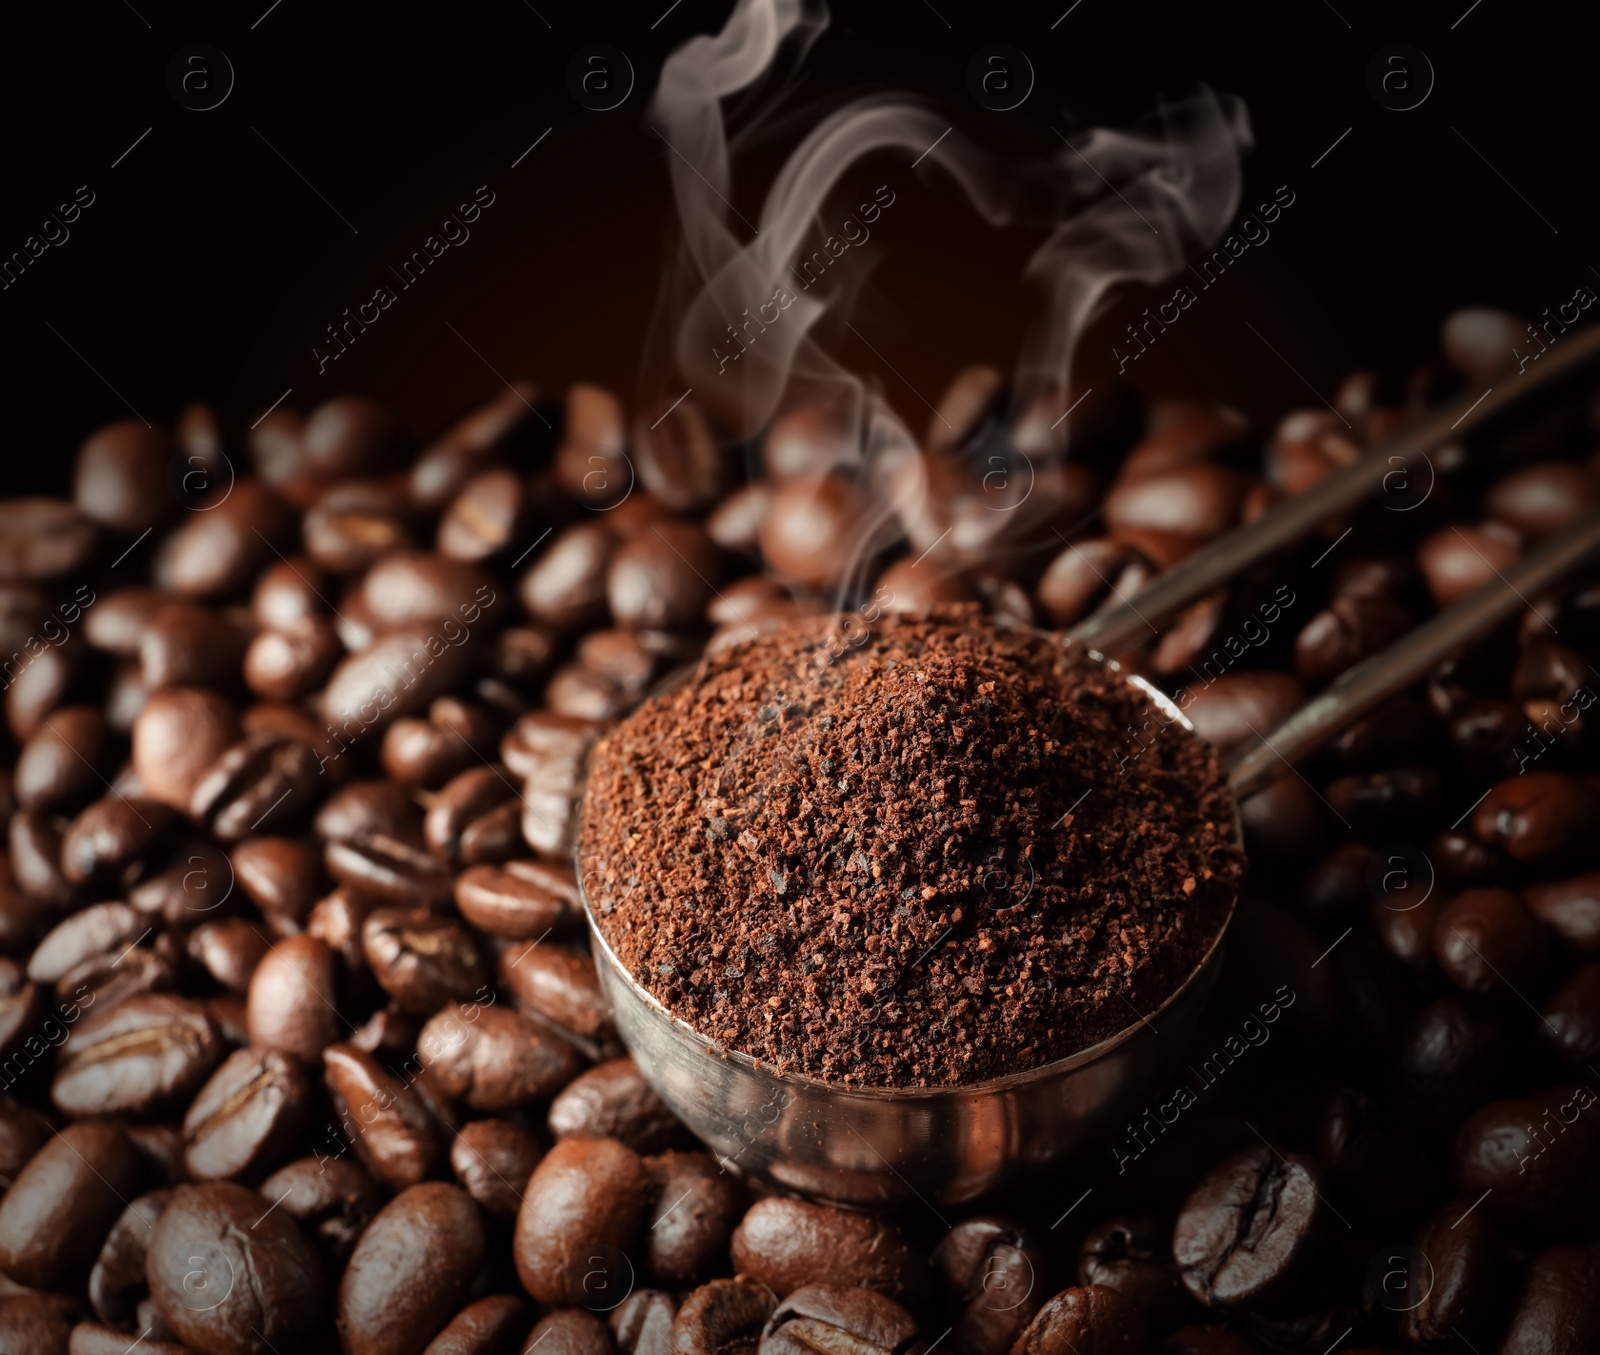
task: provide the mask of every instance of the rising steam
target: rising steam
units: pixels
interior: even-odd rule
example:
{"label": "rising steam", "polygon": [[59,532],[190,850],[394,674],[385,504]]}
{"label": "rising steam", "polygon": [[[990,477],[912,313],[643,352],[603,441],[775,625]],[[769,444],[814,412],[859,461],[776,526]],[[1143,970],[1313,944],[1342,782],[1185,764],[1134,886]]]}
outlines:
{"label": "rising steam", "polygon": [[[1012,385],[1016,407],[1068,387],[1075,345],[1122,282],[1157,283],[1179,272],[1189,254],[1219,238],[1238,207],[1241,191],[1240,154],[1251,143],[1247,114],[1238,100],[1204,91],[1162,110],[1149,128],[1127,132],[1098,129],[1062,142],[1053,157],[1007,164],[979,148],[946,118],[906,94],[862,97],[821,120],[794,149],[771,186],[757,221],[746,220],[731,203],[733,152],[773,114],[782,92],[774,74],[780,61],[798,62],[829,21],[822,0],[740,0],[720,34],[693,38],[667,60],[647,116],[669,163],[680,231],[647,337],[641,408],[660,408],[692,386],[695,399],[738,437],[753,437],[782,409],[813,399],[829,404],[856,433],[861,458],[915,452],[916,440],[879,396],[842,368],[812,336],[829,307],[846,309],[867,276],[864,261],[823,279],[804,263],[857,207],[835,191],[848,170],[875,152],[890,151],[883,173],[889,197],[915,160],[917,175],[954,181],[975,211],[991,224],[1044,226],[1051,233],[1027,264],[1025,277],[1045,294],[1045,305],[1026,333]],[[740,131],[730,144],[722,101],[741,94]]]}

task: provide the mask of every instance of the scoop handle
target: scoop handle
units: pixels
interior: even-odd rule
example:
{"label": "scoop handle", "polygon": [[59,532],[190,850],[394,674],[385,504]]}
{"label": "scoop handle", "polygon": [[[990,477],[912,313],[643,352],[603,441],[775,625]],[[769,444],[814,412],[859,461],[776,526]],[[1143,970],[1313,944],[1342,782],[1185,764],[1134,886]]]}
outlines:
{"label": "scoop handle", "polygon": [[1143,591],[1083,621],[1069,633],[1070,637],[1103,654],[1121,654],[1188,605],[1223,586],[1251,564],[1307,536],[1322,523],[1353,507],[1398,472],[1419,470],[1428,453],[1513,408],[1600,356],[1600,324],[1563,337],[1525,371],[1506,370],[1485,393],[1475,385],[1382,445],[1332,473],[1304,491],[1283,500],[1252,523],[1221,536],[1160,574]]}
{"label": "scoop handle", "polygon": [[1293,765],[1387,699],[1406,689],[1470,640],[1530,603],[1530,599],[1576,570],[1600,552],[1600,511],[1595,511],[1550,538],[1475,591],[1421,625],[1388,648],[1352,667],[1293,715],[1242,752],[1229,769],[1228,782],[1237,799],[1245,798],[1289,772]]}

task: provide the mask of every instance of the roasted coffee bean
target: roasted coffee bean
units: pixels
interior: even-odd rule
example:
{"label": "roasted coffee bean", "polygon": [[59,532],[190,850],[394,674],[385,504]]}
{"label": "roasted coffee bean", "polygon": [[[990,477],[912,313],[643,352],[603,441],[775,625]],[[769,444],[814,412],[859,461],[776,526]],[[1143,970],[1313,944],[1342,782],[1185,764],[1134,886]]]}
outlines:
{"label": "roasted coffee bean", "polygon": [[91,905],[68,917],[49,932],[40,942],[29,960],[27,974],[33,982],[53,985],[86,960],[105,953],[121,953],[151,928],[148,919],[128,903],[109,902]]}
{"label": "roasted coffee bean", "polygon": [[542,1355],[617,1355],[606,1325],[592,1313],[580,1308],[560,1308],[549,1313],[533,1327],[521,1349],[521,1355],[527,1355],[537,1347]]}
{"label": "roasted coffee bean", "polygon": [[701,512],[712,505],[729,484],[729,455],[718,445],[704,415],[695,403],[685,400],[653,426],[641,416],[634,429],[634,456],[641,486],[673,513]]}
{"label": "roasted coffee bean", "polygon": [[0,1096],[0,1187],[9,1187],[34,1154],[53,1132],[49,1123],[37,1110],[17,1102],[8,1096]]}
{"label": "roasted coffee bean", "polygon": [[1455,998],[1440,998],[1423,1007],[1402,1032],[1394,1058],[1398,1094],[1405,1104],[1428,1123],[1441,1128],[1450,1127],[1494,1090],[1501,1078],[1508,1050],[1499,1026],[1476,1015]]}
{"label": "roasted coffee bean", "polygon": [[1290,674],[1267,672],[1226,674],[1193,692],[1194,699],[1185,710],[1199,736],[1212,744],[1222,753],[1226,753],[1269,732],[1305,703],[1306,693],[1302,683]]}
{"label": "roasted coffee bean", "polygon": [[320,1260],[313,1247],[289,1216],[270,1210],[270,1203],[257,1193],[231,1182],[178,1186],[150,1237],[147,1270],[151,1293],[162,1316],[185,1344],[211,1355],[269,1355],[275,1349],[293,1348],[317,1329],[325,1298],[325,1283]]}
{"label": "roasted coffee bean", "polygon": [[1425,828],[1434,820],[1444,793],[1444,779],[1434,768],[1413,765],[1380,772],[1339,777],[1326,785],[1326,798],[1334,813],[1346,821],[1357,834],[1369,840],[1386,841]]}
{"label": "roasted coffee bean", "polygon": [[298,1222],[332,1267],[341,1269],[367,1225],[382,1206],[384,1197],[378,1186],[361,1167],[346,1157],[316,1157],[299,1158],[276,1171],[261,1184],[260,1194]]}
{"label": "roasted coffee bean", "polygon": [[465,483],[440,520],[437,537],[439,554],[450,559],[473,562],[486,560],[507,548],[524,535],[532,515],[532,504],[523,480],[512,469],[497,468],[481,471]]}
{"label": "roasted coffee bean", "polygon": [[391,1066],[406,1064],[417,1066],[413,1056],[423,1028],[423,1021],[418,1015],[406,1012],[391,1003],[375,1013],[349,1037],[349,1043]]}
{"label": "roasted coffee bean", "polygon": [[143,685],[150,693],[168,687],[220,687],[233,682],[246,646],[246,638],[226,617],[190,602],[172,602],[158,611],[145,628],[140,638],[139,657]]}
{"label": "roasted coffee bean", "polygon": [[424,822],[424,837],[433,853],[452,865],[489,863],[505,860],[523,850],[518,827],[520,807],[516,802],[516,790],[503,769],[493,766],[482,766],[460,773],[435,795]]}
{"label": "roasted coffee bean", "polygon": [[369,914],[362,928],[362,948],[375,979],[402,1009],[426,1016],[450,1001],[485,995],[488,971],[473,935],[457,920],[432,913],[426,909],[380,908]]}
{"label": "roasted coffee bean", "polygon": [[605,524],[584,522],[564,529],[523,574],[519,584],[519,597],[530,616],[559,630],[580,630],[604,618],[607,606],[607,575],[612,557],[620,544],[618,536]]}
{"label": "roasted coffee bean", "polygon": [[1402,695],[1386,702],[1369,715],[1356,722],[1328,744],[1341,769],[1348,771],[1367,771],[1421,760],[1438,722],[1426,706],[1413,696]]}
{"label": "roasted coffee bean", "polygon": [[1012,1348],[1013,1355],[1134,1355],[1145,1348],[1149,1336],[1146,1321],[1135,1301],[1101,1284],[1063,1290],[1045,1303]]}
{"label": "roasted coffee bean", "polygon": [[641,1238],[649,1196],[649,1175],[636,1152],[616,1140],[564,1140],[547,1153],[527,1182],[515,1230],[514,1257],[519,1278],[527,1291],[543,1304],[597,1304],[602,1288],[605,1295],[624,1294],[632,1276],[625,1259]]}
{"label": "roasted coffee bean", "polygon": [[1409,864],[1404,858],[1390,858],[1391,869],[1379,877],[1382,883],[1371,899],[1370,914],[1378,936],[1389,953],[1409,967],[1423,973],[1436,972],[1435,937],[1437,921],[1447,899],[1438,885],[1412,879]]}
{"label": "roasted coffee bean", "polygon": [[72,505],[51,499],[12,499],[0,504],[0,581],[44,580],[81,569],[91,558],[100,535],[93,520]]}
{"label": "roasted coffee bean", "polygon": [[687,1287],[708,1277],[717,1266],[746,1203],[745,1191],[707,1154],[670,1152],[643,1160],[656,1192],[647,1233],[646,1267],[658,1283],[676,1288]]}
{"label": "roasted coffee bean", "polygon": [[759,541],[761,552],[769,567],[782,578],[807,587],[825,589],[837,586],[857,559],[867,507],[862,492],[853,482],[836,472],[795,476],[776,486],[762,523]]}
{"label": "roasted coffee bean", "polygon": [[201,1003],[161,993],[131,996],[116,1005],[95,1012],[74,1027],[64,1045],[51,1090],[52,1100],[61,1111],[74,1116],[126,1113],[142,1115],[183,1106],[224,1056],[220,1035]]}
{"label": "roasted coffee bean", "polygon": [[586,953],[555,945],[534,943],[512,945],[500,954],[499,980],[521,1008],[543,1017],[587,1040],[605,1040],[614,1034],[610,1007],[601,989],[592,958]]}
{"label": "roasted coffee bean", "polygon": [[536,419],[545,418],[532,407],[539,390],[524,381],[508,383],[505,392],[463,418],[426,450],[411,469],[411,498],[422,507],[441,510],[480,466],[530,440]]}
{"label": "roasted coffee bean", "polygon": [[526,1305],[521,1299],[508,1295],[493,1295],[469,1304],[458,1312],[426,1347],[423,1355],[513,1355],[517,1341],[527,1330],[530,1316]]}
{"label": "roasted coffee bean", "polygon": [[325,862],[330,872],[354,893],[377,904],[432,911],[450,900],[454,884],[451,871],[431,854],[385,833],[369,833],[330,841],[325,849]]}
{"label": "roasted coffee bean", "polygon": [[271,946],[270,940],[254,925],[245,919],[234,917],[203,922],[189,933],[186,942],[186,954],[221,986],[239,994],[247,991],[253,971]]}
{"label": "roasted coffee bean", "polygon": [[471,654],[466,647],[471,635],[464,624],[450,619],[436,626],[412,625],[384,633],[365,648],[339,661],[319,701],[322,715],[341,742],[348,744],[379,734],[396,718],[425,710],[432,701],[460,683],[467,676]]}
{"label": "roasted coffee bean", "polygon": [[28,740],[56,709],[75,703],[84,688],[86,647],[73,636],[62,644],[49,647],[26,661],[10,681],[4,692],[7,722],[13,735],[20,741]]}
{"label": "roasted coffee bean", "polygon": [[657,1289],[637,1289],[609,1314],[608,1324],[619,1355],[672,1355],[672,1332],[678,1310],[678,1300],[672,1293]]}
{"label": "roasted coffee bean", "polygon": [[91,707],[69,707],[55,710],[27,742],[17,758],[13,782],[15,801],[25,809],[71,813],[98,796],[115,764],[115,747],[104,717]]}
{"label": "roasted coffee bean", "polygon": [[63,1295],[27,1294],[10,1294],[0,1298],[0,1348],[16,1355],[68,1355],[71,1331],[82,1315],[81,1306],[76,1299]]}
{"label": "roasted coffee bean", "polygon": [[734,490],[723,499],[706,520],[707,532],[712,541],[726,552],[753,557],[759,553],[761,528],[771,504],[774,485],[766,481],[756,481]]}
{"label": "roasted coffee bean", "polygon": [[1484,498],[1484,506],[1490,517],[1530,540],[1539,540],[1571,524],[1592,508],[1600,505],[1600,483],[1588,467],[1568,463],[1553,462],[1524,467],[1504,477],[1491,486]]}
{"label": "roasted coffee bean", "polygon": [[1392,642],[1415,625],[1406,608],[1381,595],[1347,595],[1334,598],[1326,609],[1312,617],[1295,637],[1295,669],[1308,683],[1323,685]]}
{"label": "roasted coffee bean", "polygon": [[171,598],[158,589],[141,587],[127,587],[99,596],[94,607],[83,615],[83,635],[97,649],[125,657],[136,657],[144,630],[157,613],[171,602]]}
{"label": "roasted coffee bean", "polygon": [[1548,1088],[1519,1099],[1491,1102],[1472,1113],[1459,1128],[1454,1141],[1452,1169],[1458,1193],[1471,1200],[1492,1191],[1485,1203],[1496,1214],[1510,1218],[1543,1218],[1583,1205],[1600,1185],[1600,1112],[1593,1110],[1598,1094],[1583,1085],[1564,1085]]}
{"label": "roasted coffee bean", "polygon": [[881,1292],[918,1309],[929,1287],[927,1264],[893,1223],[793,1199],[773,1197],[756,1202],[733,1233],[731,1249],[736,1270],[768,1285],[781,1298],[806,1284],[860,1285]]}
{"label": "roasted coffee bean", "polygon": [[1401,1334],[1408,1344],[1417,1346],[1446,1341],[1458,1334],[1474,1341],[1496,1307],[1496,1289],[1503,1273],[1498,1238],[1486,1212],[1474,1210],[1469,1199],[1447,1201],[1423,1225],[1416,1238],[1416,1250],[1426,1262],[1421,1266],[1402,1263],[1407,1285],[1400,1309]]}
{"label": "roasted coffee bean", "polygon": [[316,835],[325,842],[341,842],[375,833],[421,846],[421,814],[405,787],[391,780],[361,780],[352,782],[334,793],[318,811],[314,824]]}
{"label": "roasted coffee bean", "polygon": [[1171,1254],[1172,1229],[1169,1221],[1156,1215],[1127,1215],[1111,1219],[1091,1230],[1084,1240],[1078,1257],[1078,1280],[1083,1286],[1096,1285],[1115,1290],[1134,1302],[1150,1327],[1159,1332],[1178,1326],[1193,1312],[1191,1300]]}
{"label": "roasted coffee bean", "polygon": [[93,802],[75,818],[61,840],[61,871],[71,884],[109,883],[133,865],[143,862],[160,847],[176,816],[172,808],[156,800],[112,795]]}
{"label": "roasted coffee bean", "polygon": [[385,772],[402,785],[435,788],[474,766],[481,766],[485,752],[493,752],[501,727],[482,710],[454,698],[444,697],[432,702],[426,719],[408,718],[395,721],[385,733],[381,754]]}
{"label": "roasted coffee bean", "polygon": [[1313,922],[1320,923],[1344,916],[1366,906],[1370,900],[1367,873],[1375,855],[1364,844],[1351,842],[1336,848],[1311,868],[1302,879],[1295,904],[1296,911]]}
{"label": "roasted coffee bean", "polygon": [[[134,945],[120,954],[104,954],[89,958],[63,975],[56,985],[55,994],[64,1019],[76,1019],[74,1011],[83,1011],[98,1004],[102,1012],[132,996],[170,991],[176,984],[175,957],[168,948],[164,954]],[[158,946],[168,939],[165,935],[155,939]]]}
{"label": "roasted coffee bean", "polygon": [[1503,849],[1513,860],[1543,870],[1557,870],[1587,849],[1600,822],[1600,798],[1582,779],[1558,773],[1535,771],[1497,783],[1473,812],[1472,827],[1478,838],[1487,845]]}
{"label": "roasted coffee bean", "polygon": [[521,1206],[524,1186],[544,1154],[544,1144],[532,1131],[506,1120],[486,1119],[471,1122],[463,1127],[452,1144],[450,1154],[451,1169],[461,1185],[487,1213],[506,1222],[514,1220]]}
{"label": "roasted coffee bean", "polygon": [[935,560],[920,562],[903,558],[887,567],[879,577],[873,595],[883,599],[882,610],[893,614],[925,618],[940,606],[979,601],[978,590],[967,575]]}
{"label": "roasted coffee bean", "polygon": [[966,1355],[1006,1355],[1042,1305],[1048,1292],[1044,1255],[1037,1242],[1025,1229],[1003,1217],[980,1215],[957,1224],[944,1237],[931,1256],[932,1267],[945,1287],[951,1302],[959,1308],[952,1339],[956,1349]]}
{"label": "roasted coffee bean", "polygon": [[[126,1333],[85,1321],[72,1328],[66,1355],[126,1355],[131,1348],[129,1337]],[[142,1355],[196,1355],[189,1346],[142,1331],[136,1344]]]}
{"label": "roasted coffee bean", "polygon": [[0,1061],[7,1059],[31,1037],[37,1045],[41,1034],[45,1040],[52,1040],[59,1032],[59,1023],[52,1019],[49,1026],[40,1031],[41,1024],[46,1021],[49,1005],[45,994],[38,986],[25,981],[24,972],[17,963],[8,959],[0,962]]}
{"label": "roasted coffee bean", "polygon": [[406,522],[411,510],[403,478],[352,480],[323,490],[310,505],[301,525],[307,553],[315,563],[334,574],[351,574],[378,564],[392,552],[408,551],[416,544]]}
{"label": "roasted coffee bean", "polygon": [[510,860],[499,866],[473,866],[464,871],[455,879],[454,900],[464,918],[482,932],[512,940],[534,940],[553,932],[558,934],[574,930],[582,915],[575,874],[570,866],[529,860]]}
{"label": "roasted coffee bean", "polygon": [[55,1134],[31,1159],[0,1199],[0,1271],[20,1285],[40,1289],[61,1289],[73,1283],[90,1265],[126,1203],[137,1193],[141,1170],[140,1157],[121,1128],[102,1122],[75,1123]]}
{"label": "roasted coffee bean", "polygon": [[601,509],[615,505],[632,490],[635,473],[624,449],[626,441],[626,417],[621,403],[612,393],[598,387],[579,384],[567,389],[561,442],[556,451],[554,463],[557,481],[570,497],[592,508]]}
{"label": "roasted coffee bean", "polygon": [[289,1056],[271,1049],[243,1048],[229,1056],[196,1095],[184,1118],[183,1127],[187,1145],[184,1159],[188,1172],[196,1180],[254,1177],[283,1158],[307,1126],[311,1111],[312,1085],[302,1066]]}
{"label": "roasted coffee bean", "polygon": [[334,1003],[336,997],[333,956],[326,945],[310,936],[294,936],[278,941],[257,965],[247,993],[247,1017],[251,1044],[288,1053],[308,1065],[319,1063],[323,1049],[336,1038],[340,1020]]}
{"label": "roasted coffee bean", "polygon": [[148,1245],[154,1226],[170,1199],[172,1191],[164,1188],[149,1192],[129,1204],[108,1233],[89,1278],[88,1294],[95,1313],[104,1324],[125,1329],[134,1322],[137,1303],[147,1294],[146,1261]]}
{"label": "roasted coffee bean", "polygon": [[278,930],[292,932],[305,920],[318,895],[321,873],[315,849],[302,842],[282,837],[250,837],[233,847],[230,856],[240,887]]}
{"label": "roasted coffee bean", "polygon": [[1186,466],[1129,475],[1129,468],[1107,496],[1101,509],[1112,538],[1136,542],[1137,533],[1158,533],[1197,544],[1232,527],[1251,481],[1235,469],[1195,462]]}
{"label": "roasted coffee bean", "polygon": [[1035,597],[1052,624],[1059,628],[1070,626],[1106,603],[1135,596],[1154,574],[1152,568],[1130,545],[1106,537],[1069,544],[1045,571],[1036,588]]}
{"label": "roasted coffee bean", "polygon": [[166,537],[157,551],[154,570],[156,584],[171,594],[198,598],[237,593],[246,587],[272,558],[274,545],[284,542],[291,529],[291,514],[279,496],[259,480],[241,479],[230,487],[222,487]]}
{"label": "roasted coffee bean", "polygon": [[863,1355],[886,1355],[907,1350],[919,1335],[916,1321],[903,1307],[873,1290],[814,1284],[794,1291],[775,1309],[763,1332],[759,1349],[767,1355],[807,1355],[814,1350],[846,1347]]}
{"label": "roasted coffee bean", "polygon": [[255,832],[272,832],[299,821],[309,814],[328,783],[320,778],[321,756],[312,744],[273,733],[251,734],[225,752],[198,778],[188,807],[190,816],[209,825],[213,835],[226,842],[237,842]]}
{"label": "roasted coffee bean", "polygon": [[1534,1256],[1526,1271],[1499,1349],[1500,1355],[1582,1355],[1600,1344],[1600,1246],[1593,1242],[1545,1248]]}
{"label": "roasted coffee bean", "polygon": [[360,397],[349,396],[328,400],[316,408],[306,420],[300,438],[307,470],[316,478],[330,482],[392,469],[406,444],[405,434],[394,414],[376,402]]}
{"label": "roasted coffee bean", "polygon": [[580,662],[564,665],[553,675],[546,689],[545,700],[548,707],[554,713],[590,720],[612,720],[626,714],[636,702],[637,698],[622,688],[610,677]]}
{"label": "roasted coffee bean", "polygon": [[1503,854],[1480,843],[1469,832],[1452,830],[1435,835],[1428,843],[1425,851],[1440,882],[1447,887],[1461,889],[1494,885],[1505,882],[1511,874],[1511,864]]}
{"label": "roasted coffee bean", "polygon": [[1173,1254],[1189,1292],[1200,1303],[1226,1311],[1257,1305],[1282,1295],[1312,1259],[1324,1219],[1320,1169],[1314,1160],[1297,1153],[1284,1155],[1266,1144],[1237,1153],[1213,1170],[1187,1198],[1174,1230]]}
{"label": "roasted coffee bean", "polygon": [[445,1104],[432,1095],[432,1083],[424,1071],[404,1083],[385,1069],[370,1055],[347,1044],[331,1044],[323,1052],[326,1083],[342,1128],[364,1166],[381,1182],[393,1190],[404,1190],[429,1177],[441,1161],[453,1127],[438,1118]]}
{"label": "roasted coffee bean", "polygon": [[204,689],[171,688],[152,694],[133,724],[133,764],[148,795],[175,808],[187,811],[196,786],[204,774],[239,738],[238,718],[223,697]]}
{"label": "roasted coffee bean", "polygon": [[324,682],[341,655],[341,646],[332,624],[323,617],[306,617],[284,628],[261,631],[250,644],[243,660],[243,677],[252,691],[269,700],[295,700],[314,690]]}
{"label": "roasted coffee bean", "polygon": [[1478,588],[1496,579],[1521,554],[1521,540],[1514,531],[1498,523],[1491,522],[1476,526],[1454,526],[1445,528],[1424,540],[1417,548],[1417,560],[1436,606],[1443,610]]}
{"label": "roasted coffee bean", "polygon": [[1545,1004],[1542,1023],[1537,1032],[1565,1064],[1578,1072],[1600,1056],[1600,963],[1588,963],[1577,967],[1565,978]]}
{"label": "roasted coffee bean", "polygon": [[286,630],[305,620],[323,616],[331,609],[325,599],[332,586],[315,563],[303,557],[294,557],[272,564],[259,576],[252,595],[252,614],[257,625],[264,630]]}
{"label": "roasted coffee bean", "polygon": [[463,1190],[445,1183],[431,1182],[404,1189],[380,1211],[358,1241],[339,1286],[336,1321],[344,1348],[351,1355],[417,1355],[459,1309],[468,1286],[483,1261],[487,1244],[477,1207]]}
{"label": "roasted coffee bean", "polygon": [[1528,737],[1527,718],[1520,705],[1512,700],[1473,696],[1464,692],[1452,692],[1443,696],[1431,691],[1430,701],[1435,711],[1446,717],[1446,734],[1462,766],[1471,774],[1499,778],[1524,770],[1516,765],[1518,748]]}
{"label": "roasted coffee bean", "polygon": [[1548,937],[1543,925],[1512,891],[1501,889],[1470,890],[1449,900],[1440,911],[1434,927],[1434,951],[1445,976],[1466,992],[1487,992],[1504,985],[1514,989],[1532,980],[1544,960]]}
{"label": "roasted coffee bean", "polygon": [[674,1355],[755,1355],[767,1322],[776,1308],[776,1298],[764,1283],[745,1274],[729,1279],[717,1279],[696,1289],[685,1297],[673,1324],[672,1349]]}
{"label": "roasted coffee bean", "polygon": [[341,885],[316,903],[306,921],[305,933],[323,942],[340,958],[348,994],[359,993],[362,998],[377,999],[376,986],[366,968],[366,961],[361,942],[361,931],[366,918],[372,910],[370,903],[358,897]]}
{"label": "roasted coffee bean", "polygon": [[499,599],[489,574],[479,566],[428,553],[400,551],[386,555],[365,574],[353,599],[367,615],[380,634],[406,629],[424,628],[436,634],[443,644],[452,646],[464,641],[468,629],[494,617]]}
{"label": "roasted coffee bean", "polygon": [[611,615],[619,625],[635,629],[666,629],[697,625],[720,577],[721,567],[717,549],[697,523],[669,522],[657,524],[621,546],[611,558],[606,575],[606,593]]}
{"label": "roasted coffee bean", "polygon": [[165,429],[154,429],[138,419],[125,419],[98,431],[78,451],[78,464],[72,497],[87,516],[129,537],[161,524],[178,512],[178,504],[166,487],[166,470],[179,448]]}
{"label": "roasted coffee bean", "polygon": [[577,1053],[570,1044],[521,1013],[503,1006],[486,1006],[479,1002],[450,1004],[439,1008],[423,1029],[416,1045],[418,1054],[446,1094],[475,1110],[497,1112],[533,1104],[546,1099],[571,1081],[582,1065]]}
{"label": "roasted coffee bean", "polygon": [[548,1121],[551,1132],[557,1138],[617,1138],[639,1153],[657,1153],[677,1142],[684,1130],[630,1056],[603,1062],[572,1079],[551,1104]]}
{"label": "roasted coffee bean", "polygon": [[60,864],[62,833],[57,821],[41,812],[18,810],[11,815],[8,827],[9,865],[16,884],[28,895],[43,904],[60,905],[68,903],[74,897],[74,888],[62,872]]}

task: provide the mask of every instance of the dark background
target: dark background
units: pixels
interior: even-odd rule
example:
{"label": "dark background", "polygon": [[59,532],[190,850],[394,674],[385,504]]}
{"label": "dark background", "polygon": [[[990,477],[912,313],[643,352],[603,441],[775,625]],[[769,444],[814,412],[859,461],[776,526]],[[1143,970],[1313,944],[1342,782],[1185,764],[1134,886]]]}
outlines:
{"label": "dark background", "polygon": [[[668,210],[665,150],[640,122],[663,55],[727,17],[728,0],[635,3],[500,0],[464,6],[278,3],[192,5],[153,0],[93,0],[8,25],[0,55],[7,149],[0,252],[9,255],[81,184],[96,195],[63,244],[47,251],[0,298],[8,416],[0,473],[6,493],[67,487],[72,452],[90,429],[133,410],[166,423],[193,397],[218,403],[231,438],[285,391],[301,409],[347,389],[394,401],[420,436],[501,387],[493,370],[556,390],[572,379],[597,379],[633,397],[639,346],[654,296]],[[795,86],[797,109],[827,109],[855,91],[900,87],[927,95],[965,132],[1004,151],[1048,155],[1059,145],[1050,126],[1125,125],[1203,83],[1247,101],[1257,144],[1246,162],[1245,209],[1287,184],[1297,199],[1272,232],[1130,374],[1149,391],[1216,394],[1266,421],[1331,390],[1355,364],[1402,373],[1435,350],[1440,319],[1459,304],[1500,304],[1533,314],[1599,282],[1589,69],[1600,19],[1569,6],[1532,8],[1491,0],[1423,4],[1298,0],[1251,8],[1086,1],[1020,5],[988,0],[859,0],[841,4]],[[884,220],[882,260],[855,321],[900,377],[858,344],[838,350],[844,362],[876,375],[915,428],[927,414],[901,380],[932,398],[957,366],[978,359],[1008,366],[1033,299],[1017,282],[1036,235],[983,228],[946,188],[904,172],[907,203]],[[372,292],[385,260],[406,254],[480,183],[497,194],[471,236],[320,377],[309,353],[314,333]],[[1038,72],[1029,102],[1004,115],[981,108],[966,90],[967,62],[995,40],[1023,49]],[[633,95],[613,113],[588,112],[566,90],[571,55],[593,41],[626,51],[638,74]],[[1436,88],[1420,109],[1392,113],[1367,92],[1367,60],[1393,41],[1421,47],[1435,66]],[[193,41],[223,49],[237,74],[229,100],[207,113],[181,108],[166,88],[168,59]],[[1083,351],[1098,354],[1152,296],[1129,294]],[[754,218],[765,184],[736,178],[735,205]],[[511,163],[548,127],[551,133],[515,170]]]}

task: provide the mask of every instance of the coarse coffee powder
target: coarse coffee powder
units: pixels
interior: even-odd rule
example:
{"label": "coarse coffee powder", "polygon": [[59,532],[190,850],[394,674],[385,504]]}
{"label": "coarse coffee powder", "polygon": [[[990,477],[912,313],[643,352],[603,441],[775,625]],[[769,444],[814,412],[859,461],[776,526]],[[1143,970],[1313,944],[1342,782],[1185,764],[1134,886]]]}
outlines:
{"label": "coarse coffee powder", "polygon": [[708,657],[689,680],[647,702],[597,746],[591,763],[579,846],[580,868],[602,932],[624,965],[666,1007],[710,1039],[777,1068],[843,1084],[904,1087],[967,1084],[1018,1072],[1083,1049],[1150,1013],[1192,972],[1225,919],[1242,870],[1229,797],[1209,748],[1174,724],[1147,746],[1132,731],[1163,727],[1144,693],[1050,635],[992,625],[973,608],[919,620],[816,617]]}

